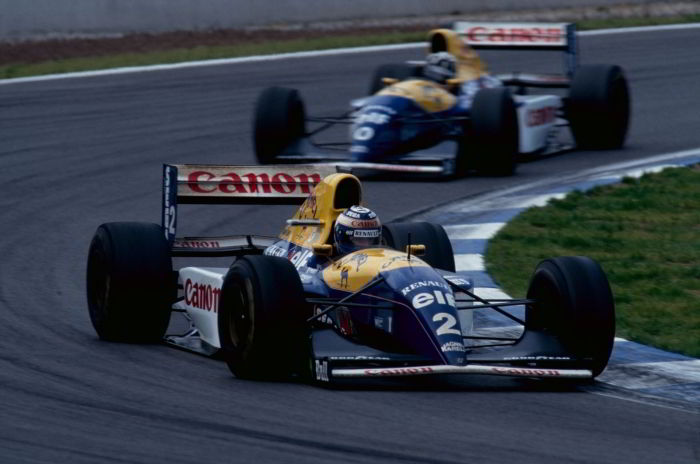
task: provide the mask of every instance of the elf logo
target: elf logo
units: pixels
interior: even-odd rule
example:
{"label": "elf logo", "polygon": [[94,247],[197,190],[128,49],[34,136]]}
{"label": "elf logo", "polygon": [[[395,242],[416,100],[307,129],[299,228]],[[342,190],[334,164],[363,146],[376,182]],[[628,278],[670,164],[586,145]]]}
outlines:
{"label": "elf logo", "polygon": [[412,304],[415,309],[419,309],[431,305],[436,302],[441,305],[445,305],[446,304],[453,307],[456,307],[454,296],[452,293],[435,290],[432,292],[423,292],[415,295],[412,300]]}

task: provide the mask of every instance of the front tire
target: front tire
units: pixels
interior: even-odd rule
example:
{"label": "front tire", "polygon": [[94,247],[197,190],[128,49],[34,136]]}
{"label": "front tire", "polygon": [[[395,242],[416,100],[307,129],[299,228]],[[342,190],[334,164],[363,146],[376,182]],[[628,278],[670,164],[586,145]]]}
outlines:
{"label": "front tire", "polygon": [[408,234],[411,233],[411,244],[422,244],[426,246],[426,254],[420,258],[433,267],[451,272],[455,272],[455,266],[454,255],[450,241],[446,233],[441,225],[424,222],[410,222],[408,223],[389,223],[382,226],[382,236],[386,244],[390,247],[396,250],[405,252],[405,249],[408,244]]}
{"label": "front tire", "polygon": [[271,164],[291,144],[304,136],[306,132],[305,121],[305,111],[304,104],[297,90],[280,87],[271,87],[264,90],[259,97],[256,105],[253,128],[255,153],[259,164]]}
{"label": "front tire", "polygon": [[282,377],[291,373],[303,371],[308,358],[308,340],[305,320],[312,315],[306,302],[300,278],[294,266],[287,259],[260,255],[252,255],[238,259],[230,269],[224,280],[221,297],[219,320],[219,334],[221,345],[228,367],[236,377],[250,379],[265,379]]}
{"label": "front tire", "polygon": [[471,109],[471,126],[464,137],[459,142],[456,171],[457,175],[464,175],[468,169],[475,169],[482,174],[498,176],[508,176],[514,174],[516,167],[516,158],[519,148],[519,130],[515,105],[510,91],[506,88],[487,88],[479,91],[474,98]]}
{"label": "front tire", "polygon": [[630,106],[630,100],[627,82],[622,68],[614,65],[592,65],[579,67],[572,81],[568,102],[568,115],[572,132],[578,147],[585,149],[601,150],[621,148],[624,144],[629,124]]}
{"label": "front tire", "polygon": [[104,340],[123,342],[156,342],[162,339],[168,325],[171,310],[177,291],[168,244],[164,236],[163,229],[157,224],[129,222],[101,224],[96,231],[89,248],[87,268],[87,296],[90,318],[99,337]]}
{"label": "front tire", "polygon": [[615,332],[615,313],[613,296],[607,279],[599,264],[590,258],[581,256],[549,258],[538,264],[531,280],[527,294],[527,299],[534,299],[535,303],[526,308],[526,329],[546,331],[557,337],[567,350],[580,359],[586,360],[585,365],[592,370],[594,378],[605,369],[613,347]]}

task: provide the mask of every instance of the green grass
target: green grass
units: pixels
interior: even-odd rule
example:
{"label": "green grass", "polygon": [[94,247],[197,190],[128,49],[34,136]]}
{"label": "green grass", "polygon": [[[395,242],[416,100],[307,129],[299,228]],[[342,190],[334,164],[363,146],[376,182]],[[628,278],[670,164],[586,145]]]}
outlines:
{"label": "green grass", "polygon": [[610,281],[616,303],[618,335],[638,342],[700,358],[700,165],[691,168],[668,169],[658,174],[644,176],[640,179],[624,179],[621,184],[596,188],[587,192],[574,192],[562,200],[553,200],[546,206],[527,210],[503,228],[489,244],[486,256],[487,270],[505,291],[514,296],[524,295],[532,272],[539,261],[548,257],[564,255],[585,255],[596,259],[602,266]]}
{"label": "green grass", "polygon": [[[60,73],[145,65],[173,63],[190,61],[292,52],[299,51],[414,42],[425,40],[427,31],[420,32],[397,32],[357,35],[337,35],[321,38],[287,40],[224,46],[199,47],[167,50],[158,52],[122,54],[107,56],[64,59],[31,64],[18,62],[0,66],[0,79]],[[645,25],[700,22],[700,15],[687,15],[683,16],[656,18],[620,18],[597,20],[587,20],[576,22],[581,30],[617,27],[627,27]]]}
{"label": "green grass", "polygon": [[357,36],[346,36],[342,35],[319,38],[264,42],[225,46],[199,47],[144,53],[134,53],[97,57],[76,58],[28,64],[19,63],[0,66],[0,78],[10,78],[27,76],[92,70],[131,66],[137,66],[203,60],[283,53],[311,50],[318,50],[338,48],[414,42],[424,40],[427,32],[410,32],[408,33],[392,33]]}

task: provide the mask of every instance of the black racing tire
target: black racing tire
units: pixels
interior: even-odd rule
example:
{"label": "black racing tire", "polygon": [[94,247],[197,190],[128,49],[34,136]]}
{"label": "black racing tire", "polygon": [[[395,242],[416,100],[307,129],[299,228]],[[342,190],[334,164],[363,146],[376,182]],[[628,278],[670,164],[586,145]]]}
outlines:
{"label": "black racing tire", "polygon": [[422,77],[422,68],[419,66],[402,63],[399,64],[388,64],[380,65],[375,71],[371,80],[369,88],[369,95],[373,95],[386,86],[382,81],[382,78],[393,78],[400,81],[416,77]]}
{"label": "black racing tire", "polygon": [[161,226],[157,224],[132,222],[116,222],[99,225],[93,237],[88,255],[86,287],[90,319],[99,337],[104,340],[120,342],[147,343],[160,341],[164,335],[168,325],[172,306],[176,299],[177,288],[169,247]]}
{"label": "black racing tire", "polygon": [[221,296],[219,320],[219,334],[222,352],[229,368],[236,377],[246,379],[276,379],[286,377],[294,373],[302,373],[309,365],[309,343],[306,319],[311,316],[311,308],[306,302],[303,287],[297,270],[287,259],[261,255],[252,255],[239,258],[229,270],[224,280]]}
{"label": "black racing tire", "polygon": [[280,87],[271,87],[264,90],[260,95],[256,104],[253,127],[255,153],[259,164],[269,164],[274,163],[276,159],[290,144],[303,137],[306,133],[304,104],[297,90]]}
{"label": "black racing tire", "polygon": [[615,332],[615,312],[613,296],[605,273],[597,262],[590,258],[582,256],[570,256],[547,259],[538,264],[532,277],[527,294],[527,299],[534,299],[535,303],[526,308],[526,326],[528,330],[544,331],[552,334],[577,358],[586,360],[585,366],[591,369],[594,377],[598,375],[605,369],[613,347]]}
{"label": "black racing tire", "polygon": [[579,67],[573,78],[568,99],[567,113],[574,138],[578,148],[600,150],[621,148],[624,144],[629,124],[630,114],[630,95],[625,75],[621,67],[614,65],[591,65]]}
{"label": "black racing tire", "polygon": [[408,241],[408,234],[411,233],[411,243],[425,245],[426,249],[426,255],[419,257],[424,261],[433,267],[451,272],[455,272],[455,266],[454,255],[451,243],[446,233],[441,225],[425,222],[408,222],[406,223],[389,223],[382,226],[382,236],[386,245],[396,250],[405,252]]}
{"label": "black racing tire", "polygon": [[519,148],[519,130],[515,104],[509,89],[503,87],[482,89],[475,96],[471,109],[471,128],[460,141],[457,154],[456,171],[457,175],[464,175],[468,169],[475,169],[482,174],[496,176],[508,176],[514,174],[516,167],[516,159]]}

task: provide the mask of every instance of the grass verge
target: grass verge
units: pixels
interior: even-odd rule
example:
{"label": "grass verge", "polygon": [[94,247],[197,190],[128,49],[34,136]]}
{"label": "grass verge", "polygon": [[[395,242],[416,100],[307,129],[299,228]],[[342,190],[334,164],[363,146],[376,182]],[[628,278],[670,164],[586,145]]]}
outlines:
{"label": "grass verge", "polygon": [[610,281],[616,303],[618,336],[646,344],[700,358],[700,164],[690,168],[668,169],[658,174],[646,175],[639,179],[626,178],[619,184],[595,188],[587,192],[574,192],[561,200],[553,200],[547,206],[527,210],[504,227],[489,244],[486,256],[487,270],[505,291],[513,295],[524,295],[532,272],[539,261],[548,257],[563,255],[585,255],[596,259],[602,266]]}
{"label": "grass verge", "polygon": [[[7,64],[0,66],[0,79],[113,68],[194,61],[255,55],[260,55],[301,51],[414,42],[424,40],[427,31],[415,32],[379,32],[375,34],[351,35],[334,34],[327,37],[237,44],[217,46],[200,46],[189,48],[170,49],[156,52],[119,54],[108,56],[62,59],[29,64],[20,62]],[[680,23],[700,22],[700,14],[668,17],[613,18],[577,21],[580,30]]]}

